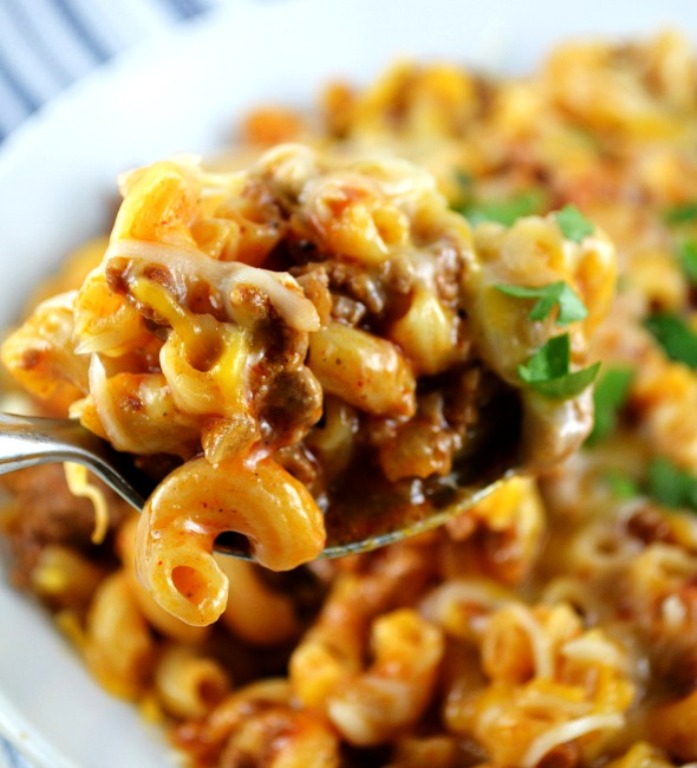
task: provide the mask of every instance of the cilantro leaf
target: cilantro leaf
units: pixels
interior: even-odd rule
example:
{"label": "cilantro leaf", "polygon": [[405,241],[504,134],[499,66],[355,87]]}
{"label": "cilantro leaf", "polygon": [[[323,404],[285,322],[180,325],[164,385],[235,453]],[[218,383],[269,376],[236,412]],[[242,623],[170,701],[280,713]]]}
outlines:
{"label": "cilantro leaf", "polygon": [[560,307],[556,323],[560,325],[568,325],[569,323],[585,319],[588,313],[586,308],[579,296],[566,282],[560,281],[537,287],[527,287],[501,284],[494,286],[504,294],[518,298],[537,298],[538,300],[533,306],[529,315],[530,319],[537,321],[545,319],[556,306]]}
{"label": "cilantro leaf", "polygon": [[467,218],[473,226],[485,221],[497,222],[505,226],[510,226],[519,218],[542,212],[546,202],[546,197],[543,191],[539,189],[529,189],[506,199],[498,200],[482,200],[470,203],[459,208],[459,212]]}
{"label": "cilantro leaf", "polygon": [[616,427],[618,411],[622,408],[626,401],[635,372],[629,367],[616,367],[607,369],[596,385],[594,393],[594,409],[595,413],[593,429],[587,440],[588,445],[594,445],[612,432]]}
{"label": "cilantro leaf", "polygon": [[665,223],[669,225],[675,225],[692,222],[697,218],[697,201],[692,201],[671,207],[663,211],[662,217]]}
{"label": "cilantro leaf", "polygon": [[693,240],[687,240],[680,243],[677,247],[677,256],[684,273],[692,285],[697,285],[697,243]]}
{"label": "cilantro leaf", "polygon": [[651,461],[648,470],[648,479],[647,488],[649,495],[661,504],[665,506],[678,509],[685,508],[697,511],[697,478],[691,473],[678,467],[667,457],[657,457]]}
{"label": "cilantro leaf", "polygon": [[556,399],[564,399],[576,396],[592,383],[596,376],[600,367],[600,363],[596,363],[586,368],[574,372],[570,372],[570,339],[568,333],[551,338],[530,357],[526,363],[518,366],[519,377],[533,390],[545,396]]}
{"label": "cilantro leaf", "polygon": [[623,500],[638,497],[641,493],[641,488],[633,478],[618,470],[609,470],[603,473],[602,479],[608,487],[612,495],[619,500]]}
{"label": "cilantro leaf", "polygon": [[569,204],[553,215],[565,238],[573,241],[579,243],[587,236],[593,234],[595,227],[582,213],[576,206]]}
{"label": "cilantro leaf", "polygon": [[693,369],[697,369],[697,336],[688,325],[684,319],[677,315],[670,313],[656,313],[645,319],[644,325],[649,330],[671,360],[684,363]]}

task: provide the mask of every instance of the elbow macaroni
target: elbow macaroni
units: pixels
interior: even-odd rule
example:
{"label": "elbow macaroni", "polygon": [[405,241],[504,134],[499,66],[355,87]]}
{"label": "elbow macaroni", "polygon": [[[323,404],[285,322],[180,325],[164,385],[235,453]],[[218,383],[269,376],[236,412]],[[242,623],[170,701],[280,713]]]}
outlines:
{"label": "elbow macaroni", "polygon": [[[373,470],[384,475],[370,492],[376,504],[409,477],[437,489],[468,457],[469,432],[457,404],[449,411],[435,393],[420,392],[420,382],[440,374],[450,387],[485,365],[500,375],[501,398],[521,387],[510,373],[509,345],[524,347],[525,326],[516,309],[494,313],[480,304],[490,287],[479,286],[477,275],[497,268],[496,252],[520,251],[519,274],[530,268],[540,271],[535,280],[577,277],[593,261],[592,279],[583,279],[583,297],[592,309],[587,326],[604,313],[610,270],[610,246],[566,243],[550,222],[532,220],[512,228],[509,241],[487,240],[484,230],[473,240],[465,220],[448,209],[431,176],[412,164],[394,159],[343,161],[302,146],[286,145],[266,152],[249,171],[226,174],[207,173],[191,158],[166,161],[129,173],[120,179],[123,198],[103,259],[70,300],[48,300],[4,346],[5,360],[23,384],[42,396],[71,400],[69,412],[120,450],[146,457],[167,454],[181,463],[161,481],[146,506],[137,537],[136,568],[146,588],[163,608],[194,626],[214,623],[225,610],[229,584],[212,555],[217,536],[231,531],[247,538],[253,558],[266,567],[282,571],[314,559],[325,546],[324,518],[314,493],[323,494],[325,507],[344,496],[337,466],[323,468],[321,447],[315,455],[324,395],[374,421],[361,438],[379,449]],[[551,409],[549,403],[531,405],[522,422],[566,437],[562,446],[547,438],[537,453],[555,462],[588,431],[586,395]],[[256,240],[254,257],[240,250],[243,227],[261,219],[278,230],[264,259],[259,251],[266,239]],[[480,316],[496,319],[488,328],[506,336],[505,344],[484,339],[477,354],[467,335],[484,326]],[[305,453],[302,483],[283,465],[290,451]],[[341,469],[342,484],[364,459],[347,446]],[[538,264],[525,250],[544,237],[550,242],[550,256]],[[588,346],[584,327],[575,329],[575,355],[580,359]],[[59,389],[49,380],[61,366]],[[267,268],[277,260],[291,272]]]}
{"label": "elbow macaroni", "polygon": [[[278,570],[286,570],[315,556],[323,541],[321,512],[305,487],[272,459],[250,457],[225,461],[215,467],[204,458],[193,460],[171,473],[150,498],[138,524],[137,549],[141,579],[162,605],[174,615],[193,625],[208,625],[222,614],[227,602],[228,580],[211,553],[216,536],[231,529],[247,537],[256,560],[262,565]],[[201,495],[201,488],[212,489],[205,495]]]}

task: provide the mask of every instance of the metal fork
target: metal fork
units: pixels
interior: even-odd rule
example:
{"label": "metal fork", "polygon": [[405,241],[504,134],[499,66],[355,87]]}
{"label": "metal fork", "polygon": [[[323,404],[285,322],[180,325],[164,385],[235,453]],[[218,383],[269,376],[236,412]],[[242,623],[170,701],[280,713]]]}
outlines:
{"label": "metal fork", "polygon": [[[0,412],[0,474],[48,463],[74,462],[85,465],[136,510],[141,511],[156,482],[137,469],[132,455],[120,453],[105,441],[85,428],[77,420],[24,416]],[[443,500],[404,509],[402,504],[391,510],[387,499],[378,500],[378,506],[369,504],[353,506],[349,515],[336,514],[331,509],[326,516],[327,542],[321,556],[333,558],[374,549],[440,525],[449,518],[461,514],[500,485],[501,480],[516,470],[510,455],[507,461],[498,460],[488,465],[483,464],[473,477],[463,478],[452,485],[446,480],[439,492],[447,491]],[[215,551],[245,559],[251,559],[249,548],[234,534],[223,534],[216,540]]]}
{"label": "metal fork", "polygon": [[86,466],[134,508],[140,512],[155,483],[138,470],[132,459],[112,448],[107,442],[85,428],[76,420],[70,419],[35,417],[0,412],[0,475],[47,463],[75,462]]}

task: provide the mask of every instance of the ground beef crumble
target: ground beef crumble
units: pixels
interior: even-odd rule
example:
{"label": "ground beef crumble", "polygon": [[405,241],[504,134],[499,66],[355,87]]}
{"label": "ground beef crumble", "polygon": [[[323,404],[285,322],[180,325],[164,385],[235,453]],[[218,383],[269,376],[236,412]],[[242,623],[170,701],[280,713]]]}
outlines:
{"label": "ground beef crumble", "polygon": [[[58,544],[67,546],[85,553],[89,557],[100,556],[111,548],[106,545],[97,547],[90,541],[95,523],[94,509],[90,500],[73,496],[67,486],[62,465],[50,464],[19,471],[0,478],[0,487],[8,493],[5,508],[0,515],[0,521],[6,530],[12,553],[11,578],[16,585],[22,588],[29,587],[31,574],[43,549],[49,545]],[[104,487],[110,514],[109,530],[115,530],[131,509],[110,491]]]}

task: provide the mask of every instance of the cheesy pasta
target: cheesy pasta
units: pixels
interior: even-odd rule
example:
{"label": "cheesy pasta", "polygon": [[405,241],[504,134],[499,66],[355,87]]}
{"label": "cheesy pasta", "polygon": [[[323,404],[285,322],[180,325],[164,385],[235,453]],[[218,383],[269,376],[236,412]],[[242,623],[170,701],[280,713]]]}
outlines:
{"label": "cheesy pasta", "polygon": [[[400,62],[365,89],[337,81],[325,87],[314,115],[266,105],[244,117],[237,147],[204,165],[194,156],[174,157],[124,174],[119,181],[122,200],[109,237],[85,246],[28,307],[27,316],[2,345],[2,359],[36,412],[71,416],[136,459],[157,487],[139,516],[97,481],[44,466],[3,478],[9,496],[0,518],[14,555],[16,585],[38,595],[101,684],[167,726],[174,742],[195,768],[598,768],[664,768],[697,763],[697,373],[697,57],[679,34],[667,32],[637,43],[580,42],[561,46],[530,76],[497,80],[449,63]],[[399,524],[416,534],[383,547],[333,560],[319,556],[349,537],[384,539]],[[252,561],[233,560],[215,549],[242,539]],[[486,494],[472,499],[471,487],[513,466]]]}
{"label": "cheesy pasta", "polygon": [[[510,424],[487,426],[484,414],[473,413],[482,442],[522,432],[521,464],[556,463],[579,445],[590,429],[590,389],[568,397],[540,398],[523,386],[516,369],[558,332],[555,322],[529,323],[525,304],[498,291],[497,286],[565,282],[589,308],[572,326],[573,365],[585,363],[590,331],[609,304],[614,276],[613,248],[598,230],[575,242],[566,238],[554,215],[519,222],[508,231],[484,224],[472,236],[465,218],[450,210],[431,176],[414,165],[395,159],[341,160],[300,145],[282,145],[263,154],[249,172],[209,173],[188,158],[164,162],[127,174],[121,181],[123,198],[104,257],[75,294],[43,302],[3,347],[4,362],[33,393],[53,395],[45,376],[59,376],[66,342],[43,331],[66,323],[76,342],[66,354],[90,358],[78,380],[67,366],[66,381],[84,391],[69,407],[69,412],[120,450],[142,455],[166,454],[184,460],[163,479],[148,501],[138,529],[136,562],[142,581],[161,606],[193,626],[214,623],[226,608],[229,583],[212,554],[216,538],[230,531],[247,538],[255,560],[273,570],[287,570],[316,558],[326,542],[321,504],[331,510],[338,492],[322,481],[322,465],[303,441],[321,421],[323,393],[361,413],[357,439],[376,443],[377,467],[389,485],[373,492],[377,504],[410,480],[434,485],[422,493],[432,497],[441,492],[436,479],[450,477],[482,448],[435,401],[465,375],[481,374],[481,395],[509,411]],[[277,235],[262,246],[255,240],[251,261],[240,235],[248,218],[273,221]],[[303,458],[315,476],[310,489],[288,464],[291,451]],[[433,407],[443,411],[428,432]],[[52,361],[37,371],[35,358]],[[241,223],[230,213],[245,208]],[[409,451],[392,447],[402,440]],[[591,269],[593,281],[581,279]]]}

